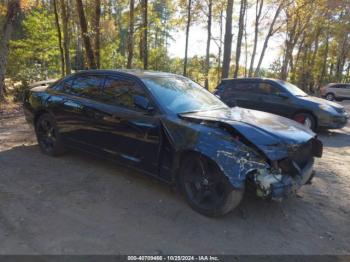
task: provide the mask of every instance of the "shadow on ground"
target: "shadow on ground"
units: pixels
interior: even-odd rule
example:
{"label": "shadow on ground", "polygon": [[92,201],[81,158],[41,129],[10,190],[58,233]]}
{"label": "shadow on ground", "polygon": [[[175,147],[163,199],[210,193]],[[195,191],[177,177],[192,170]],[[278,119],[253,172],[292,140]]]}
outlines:
{"label": "shadow on ground", "polygon": [[40,153],[38,146],[20,146],[0,153],[0,253],[11,253],[80,254],[84,253],[97,254],[129,254],[136,253],[159,254],[165,253],[222,254],[337,254],[350,252],[347,242],[349,239],[348,216],[334,216],[338,209],[327,195],[317,188],[325,182],[316,177],[314,185],[303,188],[298,197],[291,198],[281,203],[262,201],[251,195],[246,196],[241,204],[234,212],[223,218],[213,219],[202,216],[191,210],[180,195],[162,183],[110,162],[81,153],[73,152],[59,158],[51,158]]}

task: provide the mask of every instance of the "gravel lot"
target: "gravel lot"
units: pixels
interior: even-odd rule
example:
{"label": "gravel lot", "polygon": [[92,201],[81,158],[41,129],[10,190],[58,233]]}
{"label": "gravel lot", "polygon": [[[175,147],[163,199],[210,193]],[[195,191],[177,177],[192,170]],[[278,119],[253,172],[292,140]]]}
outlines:
{"label": "gravel lot", "polygon": [[[263,201],[248,195],[234,212],[224,218],[212,219],[202,216],[191,210],[180,195],[165,185],[115,164],[73,151],[60,158],[51,158],[40,153],[39,149],[34,139],[34,133],[25,122],[21,109],[15,109],[0,111],[0,254],[196,254],[350,254],[350,125],[340,130],[320,133],[320,137],[325,146],[324,157],[317,160],[316,167],[317,175],[310,186],[304,186],[296,196],[280,203]],[[350,113],[350,102],[344,102],[348,110]]]}

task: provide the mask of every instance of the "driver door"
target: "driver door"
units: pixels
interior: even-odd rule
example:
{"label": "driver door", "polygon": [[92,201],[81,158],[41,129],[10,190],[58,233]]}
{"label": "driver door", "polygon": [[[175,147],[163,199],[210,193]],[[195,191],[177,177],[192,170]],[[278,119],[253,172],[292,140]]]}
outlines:
{"label": "driver door", "polygon": [[[259,96],[258,100],[259,110],[287,117],[290,117],[291,112],[294,112],[294,110],[290,99],[287,94],[285,94],[281,88],[269,82],[263,81],[258,84],[258,90]],[[283,96],[279,94],[284,94]]]}

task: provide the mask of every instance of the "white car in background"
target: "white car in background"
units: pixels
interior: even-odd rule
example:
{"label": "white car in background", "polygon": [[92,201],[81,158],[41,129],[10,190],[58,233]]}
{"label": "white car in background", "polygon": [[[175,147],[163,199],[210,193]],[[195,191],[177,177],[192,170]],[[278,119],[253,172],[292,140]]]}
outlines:
{"label": "white car in background", "polygon": [[332,101],[337,100],[341,100],[350,99],[350,84],[348,83],[331,83],[325,86],[320,89],[322,97],[326,98],[328,100]]}

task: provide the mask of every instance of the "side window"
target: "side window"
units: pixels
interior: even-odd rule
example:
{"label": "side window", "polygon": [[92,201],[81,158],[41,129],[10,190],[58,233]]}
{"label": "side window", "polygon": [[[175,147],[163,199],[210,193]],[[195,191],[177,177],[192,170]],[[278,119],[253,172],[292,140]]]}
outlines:
{"label": "side window", "polygon": [[340,84],[339,84],[334,87],[339,88],[343,89],[346,88],[346,85]]}
{"label": "side window", "polygon": [[224,94],[225,96],[229,96],[237,94],[237,92],[242,92],[253,93],[257,92],[257,84],[253,82],[227,82],[225,85],[225,90]]}
{"label": "side window", "polygon": [[235,83],[226,82],[225,84],[224,82],[224,85],[222,89],[222,93],[221,97],[227,97],[234,96],[236,92],[235,87]]}
{"label": "side window", "polygon": [[137,83],[135,81],[129,80],[119,79],[116,77],[106,77],[105,85],[101,96],[101,100],[106,103],[117,105],[125,107],[129,109],[137,110],[141,110],[134,105],[134,96],[137,95],[147,97],[145,90]]}
{"label": "side window", "polygon": [[259,93],[265,94],[267,95],[276,94],[280,92],[279,89],[272,85],[272,84],[264,82],[260,82],[258,87]]}
{"label": "side window", "polygon": [[70,78],[67,80],[60,81],[54,84],[51,88],[52,89],[58,91],[62,91],[66,89],[68,89],[72,86],[73,80],[74,79]]}
{"label": "side window", "polygon": [[64,89],[66,93],[88,98],[99,98],[103,84],[104,78],[103,76],[79,76],[74,79],[74,80],[70,87],[65,85]]}

